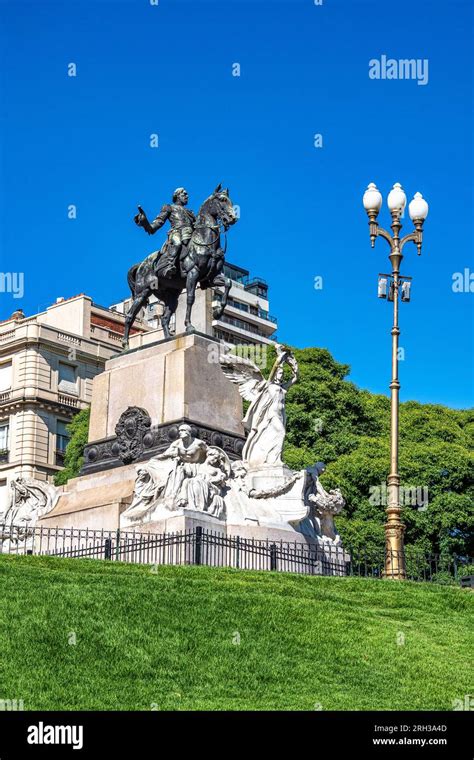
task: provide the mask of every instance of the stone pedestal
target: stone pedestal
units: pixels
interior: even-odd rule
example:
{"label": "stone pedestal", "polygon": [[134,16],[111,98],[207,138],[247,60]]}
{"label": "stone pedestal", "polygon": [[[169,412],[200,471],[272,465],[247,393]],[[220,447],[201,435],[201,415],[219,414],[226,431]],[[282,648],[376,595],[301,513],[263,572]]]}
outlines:
{"label": "stone pedestal", "polygon": [[[308,509],[304,502],[304,493],[305,481],[302,477],[292,483],[295,473],[283,464],[278,465],[264,465],[248,470],[247,477],[249,488],[257,492],[269,491],[269,495],[263,499],[257,501],[271,513],[275,512],[283,522],[297,524],[307,516]],[[272,489],[278,491],[278,495],[272,497],[270,493]],[[290,487],[284,488],[288,482]]]}
{"label": "stone pedestal", "polygon": [[188,335],[180,335],[170,340],[163,340],[136,350],[130,350],[107,361],[104,372],[96,376],[93,381],[89,443],[114,436],[117,423],[122,413],[130,406],[144,408],[150,416],[152,426],[163,425],[185,418],[197,425],[204,424],[211,428],[243,437],[241,399],[237,389],[231,385],[223,375],[219,363],[219,343],[208,336],[195,333]]}
{"label": "stone pedestal", "polygon": [[[112,468],[131,461],[117,429],[123,414],[130,408],[144,411],[148,416],[147,424],[133,443],[135,461],[143,461],[163,451],[178,435],[179,424],[186,422],[193,426],[193,433],[210,445],[220,446],[232,460],[240,457],[245,435],[242,424],[242,401],[237,388],[227,381],[220,368],[219,359],[220,343],[208,336],[195,333],[188,335],[181,335],[169,340],[163,340],[125,352],[107,362],[104,372],[94,378],[93,385],[89,439],[84,455],[84,464],[81,475]],[[126,439],[128,429],[133,427],[134,421],[131,414],[123,425]],[[128,438],[133,438],[133,428]]]}
{"label": "stone pedestal", "polygon": [[56,506],[46,515],[38,521],[38,526],[51,527],[100,530],[114,531],[120,527],[120,514],[130,505],[135,481],[135,466],[131,464],[87,475],[70,480],[61,490]]}

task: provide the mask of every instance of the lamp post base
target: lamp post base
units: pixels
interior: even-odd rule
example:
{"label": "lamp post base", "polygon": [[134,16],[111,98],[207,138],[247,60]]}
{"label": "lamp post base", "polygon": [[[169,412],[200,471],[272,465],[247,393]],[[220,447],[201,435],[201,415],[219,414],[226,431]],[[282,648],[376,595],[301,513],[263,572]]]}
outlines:
{"label": "lamp post base", "polygon": [[385,553],[385,570],[382,577],[398,580],[406,580],[405,552],[403,539],[405,527],[400,520],[401,507],[389,507],[387,510],[388,521],[385,525],[386,542]]}

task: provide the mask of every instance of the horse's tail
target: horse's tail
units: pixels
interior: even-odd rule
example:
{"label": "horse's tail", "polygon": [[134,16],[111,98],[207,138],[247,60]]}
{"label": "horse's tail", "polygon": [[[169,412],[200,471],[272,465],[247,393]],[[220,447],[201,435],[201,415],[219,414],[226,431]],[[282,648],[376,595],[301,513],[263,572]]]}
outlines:
{"label": "horse's tail", "polygon": [[137,271],[140,265],[141,264],[134,264],[129,270],[127,276],[127,280],[133,297],[135,297],[135,291],[136,277]]}

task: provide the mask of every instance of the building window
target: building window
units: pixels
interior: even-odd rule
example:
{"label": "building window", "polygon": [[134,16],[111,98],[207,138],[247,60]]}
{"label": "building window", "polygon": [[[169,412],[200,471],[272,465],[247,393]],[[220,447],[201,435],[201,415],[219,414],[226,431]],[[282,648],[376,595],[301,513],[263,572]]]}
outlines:
{"label": "building window", "polygon": [[74,366],[59,362],[58,381],[58,387],[59,391],[72,395],[77,395],[77,390],[76,369]]}
{"label": "building window", "polygon": [[254,278],[245,285],[245,290],[248,292],[261,297],[267,300],[268,294],[268,286],[266,282],[262,279],[257,277],[258,278]]}
{"label": "building window", "polygon": [[265,334],[255,326],[245,321],[241,320],[237,318],[229,317],[224,314],[220,317],[220,321],[227,324],[232,325],[240,329],[260,336],[264,336]]}
{"label": "building window", "polygon": [[214,328],[213,332],[213,336],[230,344],[239,346],[244,345],[254,346],[256,344],[254,342],[243,339],[245,338],[238,337],[226,331]]}
{"label": "building window", "polygon": [[66,448],[70,439],[70,435],[67,429],[67,423],[61,420],[57,420],[56,439],[56,464],[62,466],[64,465],[64,459]]}
{"label": "building window", "polygon": [[9,448],[9,422],[4,422],[0,424],[0,462],[8,462]]}
{"label": "building window", "polygon": [[242,311],[249,312],[249,306],[232,298],[228,298],[228,305],[232,306],[233,307]]}
{"label": "building window", "polygon": [[234,281],[240,283],[244,285],[248,282],[249,276],[248,270],[226,263],[224,266],[224,275],[228,277]]}
{"label": "building window", "polygon": [[10,389],[12,384],[12,362],[8,361],[0,364],[0,393],[1,393]]}

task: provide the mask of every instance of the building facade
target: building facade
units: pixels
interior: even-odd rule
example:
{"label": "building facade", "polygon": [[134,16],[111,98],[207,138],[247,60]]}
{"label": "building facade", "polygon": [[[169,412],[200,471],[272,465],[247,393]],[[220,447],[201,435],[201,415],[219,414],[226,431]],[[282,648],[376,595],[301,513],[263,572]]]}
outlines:
{"label": "building facade", "polygon": [[[10,483],[19,476],[51,482],[56,472],[63,467],[64,453],[69,437],[66,426],[77,412],[90,405],[93,377],[103,370],[106,360],[120,352],[124,325],[124,317],[94,303],[89,297],[82,294],[66,300],[61,299],[41,313],[28,317],[17,311],[11,318],[0,323],[0,513],[7,507],[11,490]],[[135,332],[146,331],[148,327],[139,323],[135,327]]]}
{"label": "building facade", "polygon": [[[214,336],[232,345],[250,345],[271,343],[276,340],[277,319],[269,313],[268,284],[261,278],[257,277],[251,278],[248,270],[231,264],[225,264],[224,274],[232,280],[232,286],[230,291],[227,305],[221,319],[212,321],[212,332]],[[219,301],[218,291],[214,293],[213,306]]]}

